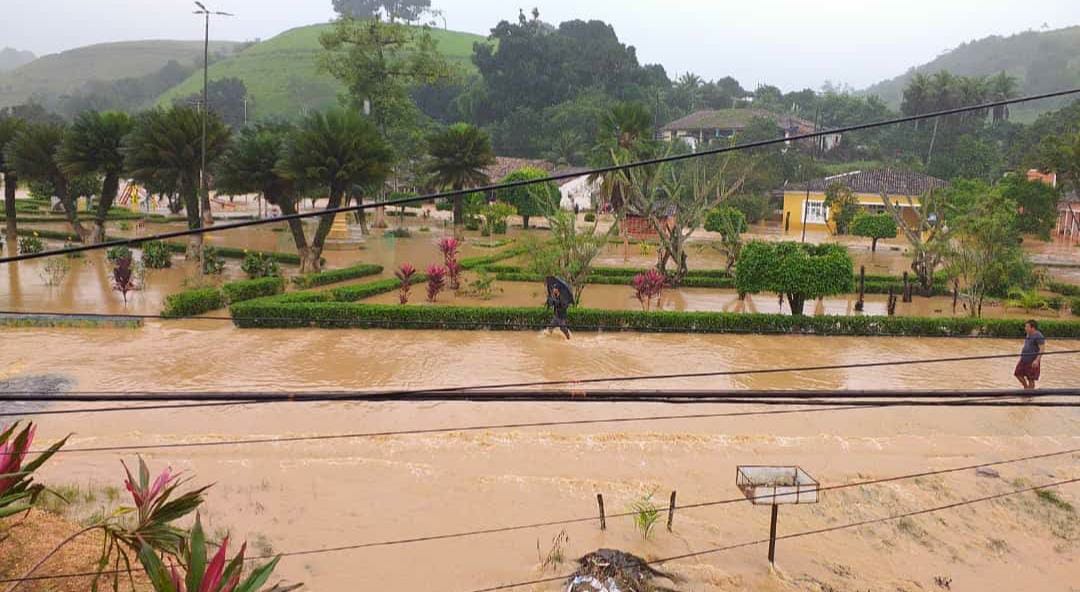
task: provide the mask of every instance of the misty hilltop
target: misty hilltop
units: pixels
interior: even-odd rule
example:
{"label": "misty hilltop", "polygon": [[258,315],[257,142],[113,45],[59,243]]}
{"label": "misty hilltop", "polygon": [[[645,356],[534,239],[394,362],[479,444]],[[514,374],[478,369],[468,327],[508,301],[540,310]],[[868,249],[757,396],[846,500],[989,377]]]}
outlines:
{"label": "misty hilltop", "polygon": [[9,47],[5,47],[0,52],[0,72],[12,70],[29,63],[36,59],[35,53],[28,51],[22,51]]}

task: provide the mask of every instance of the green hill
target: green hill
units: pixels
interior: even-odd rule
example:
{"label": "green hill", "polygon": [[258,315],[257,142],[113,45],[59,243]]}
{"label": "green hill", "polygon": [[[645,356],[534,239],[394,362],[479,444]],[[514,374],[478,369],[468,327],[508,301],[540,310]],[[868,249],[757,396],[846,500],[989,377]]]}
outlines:
{"label": "green hill", "polygon": [[[232,77],[240,78],[245,84],[254,104],[253,118],[281,117],[293,118],[307,110],[318,110],[336,104],[341,85],[329,75],[318,72],[317,57],[322,50],[319,40],[320,34],[330,29],[333,24],[323,24],[296,28],[254,45],[235,55],[212,65],[209,74],[211,80]],[[432,29],[431,33],[443,53],[452,62],[460,64],[470,70],[476,70],[471,62],[473,43],[486,41],[484,37],[472,34]],[[201,92],[203,75],[199,72],[159,97],[158,104],[170,104],[173,100]]]}
{"label": "green hill", "polygon": [[[931,73],[946,70],[956,75],[975,76],[988,76],[1005,71],[1021,80],[1019,92],[1023,95],[1043,93],[1080,86],[1080,26],[1040,32],[1029,31],[1006,37],[992,36],[964,44],[941,55],[933,61],[910,70],[903,75],[871,86],[864,92],[877,95],[894,107],[900,104],[904,87],[915,72]],[[1039,112],[1053,108],[1073,99],[1065,99],[1012,108],[1014,119],[1031,119]]]}
{"label": "green hill", "polygon": [[0,72],[12,70],[33,61],[36,57],[32,52],[26,51],[20,51],[9,47],[5,47],[0,52]]}
{"label": "green hill", "polygon": [[[91,80],[111,81],[123,78],[143,76],[158,71],[172,59],[185,65],[202,61],[203,43],[198,41],[180,41],[154,40],[144,41],[110,43],[88,46],[41,57],[12,71],[0,74],[0,107],[22,104],[34,96],[54,97],[72,92]],[[211,42],[210,51],[216,53],[228,53],[237,45],[232,42]]]}

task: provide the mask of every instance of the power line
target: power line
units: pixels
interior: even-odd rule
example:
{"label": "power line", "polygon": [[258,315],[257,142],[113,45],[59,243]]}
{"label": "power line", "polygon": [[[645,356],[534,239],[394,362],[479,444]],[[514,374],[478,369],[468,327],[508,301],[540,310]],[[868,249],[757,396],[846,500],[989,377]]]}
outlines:
{"label": "power line", "polygon": [[[1080,482],[1080,478],[1074,478],[982,497],[964,500],[944,505],[878,518],[865,520],[785,535],[777,536],[776,540],[788,540],[866,526],[953,509],[1031,492],[1055,488]],[[767,543],[769,539],[765,538],[673,556],[644,562],[649,565],[658,565],[670,562],[709,555]],[[493,592],[526,586],[568,580],[573,574],[550,577],[474,590],[471,592]]]}
{"label": "power line", "polygon": [[282,222],[297,219],[305,219],[382,207],[391,207],[438,199],[454,198],[476,193],[482,193],[582,177],[721,154],[741,150],[746,150],[880,127],[905,123],[1033,101],[1065,96],[1080,93],[1080,88],[1077,88],[938,111],[925,114],[907,116],[874,122],[811,132],[799,135],[708,149],[697,152],[673,155],[639,161],[596,168],[579,172],[555,174],[543,178],[488,185],[470,189],[456,190],[406,198],[285,215],[257,220],[241,221],[216,225],[211,227],[173,231],[139,238],[111,240],[93,245],[75,246],[35,253],[26,253],[0,258],[0,264],[115,247],[137,245],[148,241],[161,240]]}
{"label": "power line", "polygon": [[[793,372],[809,372],[899,366],[919,365],[1016,358],[1018,354],[984,355],[792,367],[681,373],[523,382],[421,389],[364,392],[350,391],[313,393],[231,392],[152,392],[134,393],[104,392],[64,392],[18,391],[0,392],[0,401],[23,402],[116,402],[236,401],[269,402],[444,400],[477,401],[498,399],[499,394],[482,392],[486,390],[520,389],[643,381],[773,374]],[[831,396],[849,398],[865,398],[871,396],[896,397],[909,392],[911,396],[936,397],[965,396],[953,391],[863,391],[835,390]],[[823,397],[831,391],[708,391],[712,397],[755,396]],[[1032,391],[1010,390],[995,393],[1012,396],[1030,396]],[[1075,355],[1080,350],[1043,352],[1042,356]],[[1080,391],[1075,388],[1056,391],[1068,397]],[[535,393],[523,392],[514,396],[521,398],[535,397]],[[454,399],[445,399],[431,395],[457,394]],[[605,396],[602,391],[594,391],[594,401]],[[510,399],[513,393],[502,393],[502,400]],[[558,400],[557,395],[550,395],[547,400]],[[571,399],[588,400],[588,397],[571,397]],[[572,395],[564,392],[563,397]]]}
{"label": "power line", "polygon": [[[443,534],[369,542],[281,553],[280,557],[294,557],[333,553],[379,547],[386,547],[486,535],[595,521],[598,517],[592,516]],[[1080,453],[1080,448],[996,461],[854,482],[818,488],[819,493],[874,485],[1018,463]],[[744,496],[677,506],[676,510],[698,509],[740,503],[761,499],[772,498],[771,494],[749,498]],[[81,572],[83,573],[33,576],[26,578],[0,579],[0,583],[61,579],[96,576],[100,572]],[[1080,481],[1080,478],[1068,481],[1021,490],[1008,495]],[[607,518],[620,518],[634,516],[635,512],[608,514]],[[247,558],[250,561],[271,559],[279,555],[266,555]],[[514,587],[555,580],[544,580],[510,585]],[[693,555],[687,555],[659,560],[655,563],[685,558]],[[104,576],[124,571],[103,571]],[[788,535],[777,539],[793,538],[797,535]],[[954,503],[939,509],[955,507]],[[663,508],[659,512],[666,513],[669,509]],[[717,551],[698,552],[702,554]]]}

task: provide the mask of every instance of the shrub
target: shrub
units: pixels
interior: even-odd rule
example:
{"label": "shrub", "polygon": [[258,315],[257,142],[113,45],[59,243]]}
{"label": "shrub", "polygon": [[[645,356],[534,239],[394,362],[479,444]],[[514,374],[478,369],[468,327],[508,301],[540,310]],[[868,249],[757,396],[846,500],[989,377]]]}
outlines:
{"label": "shrub", "polygon": [[1069,304],[1070,310],[1073,316],[1080,316],[1080,297],[1070,299]]}
{"label": "shrub", "polygon": [[654,527],[660,516],[660,512],[659,508],[652,500],[653,493],[649,493],[635,501],[631,506],[635,526],[642,535],[644,541],[647,541]]}
{"label": "shrub", "polygon": [[20,254],[35,254],[43,252],[45,248],[44,242],[36,234],[34,235],[20,238],[18,242],[18,249]]}
{"label": "shrub", "polygon": [[223,273],[225,268],[225,262],[223,258],[215,247],[208,246],[204,246],[202,252],[201,260],[202,270],[205,275],[219,275]]}
{"label": "shrub", "polygon": [[746,220],[750,224],[754,224],[768,217],[770,212],[770,203],[768,195],[763,195],[743,194],[730,197],[724,201],[725,204],[742,212]]}
{"label": "shrub", "polygon": [[1061,282],[1051,281],[1047,283],[1047,289],[1058,294],[1069,297],[1080,297],[1080,286]]}
{"label": "shrub", "polygon": [[180,318],[193,316],[226,307],[225,297],[221,290],[210,287],[184,291],[167,297],[162,315],[167,318]]}
{"label": "shrub", "polygon": [[388,230],[383,233],[383,237],[402,238],[407,238],[411,237],[411,232],[407,228],[399,227],[394,229]]}
{"label": "shrub", "polygon": [[746,232],[748,228],[746,217],[742,212],[733,207],[725,205],[714,209],[707,213],[704,225],[704,229],[711,232],[715,232],[727,235],[732,233],[737,234],[741,234]]}
{"label": "shrub", "polygon": [[596,220],[596,216],[593,212],[589,212],[584,215],[584,221],[587,222],[595,222]]}
{"label": "shrub", "polygon": [[293,278],[293,283],[299,287],[304,288],[309,288],[327,285],[364,277],[381,274],[384,268],[382,266],[370,264],[360,264],[352,267],[301,276]]}
{"label": "shrub", "polygon": [[[83,252],[74,252],[63,255],[68,259],[81,259],[85,256]],[[63,248],[68,249],[72,248],[76,246],[73,242],[69,241],[65,241]],[[2,247],[3,243],[2,239],[0,239],[0,247]]]}
{"label": "shrub", "polygon": [[54,256],[47,259],[42,269],[41,274],[44,281],[47,286],[58,286],[63,280],[71,269],[71,264],[67,257],[56,257]]}
{"label": "shrub", "polygon": [[16,422],[6,427],[0,426],[0,519],[27,511],[45,489],[43,485],[33,483],[33,473],[52,457],[67,442],[68,436],[52,445],[32,461],[23,464],[34,442],[36,427],[31,421],[20,430],[20,421]]}
{"label": "shrub", "polygon": [[468,293],[483,300],[487,300],[491,299],[495,291],[494,284],[496,277],[482,269],[477,272],[477,277],[469,285]]}
{"label": "shrub", "polygon": [[278,276],[281,274],[279,265],[273,258],[262,252],[249,252],[244,258],[241,267],[245,274],[251,279]]}
{"label": "shrub", "polygon": [[440,240],[438,244],[438,248],[444,257],[445,270],[449,277],[449,286],[451,290],[458,290],[460,287],[460,274],[462,267],[458,260],[458,254],[460,243],[456,238],[447,237]]}
{"label": "shrub", "polygon": [[452,202],[445,200],[440,200],[436,202],[436,211],[452,211],[453,207]]}
{"label": "shrub", "polygon": [[889,213],[873,214],[861,212],[855,216],[850,229],[853,235],[872,239],[872,252],[876,252],[877,243],[881,238],[896,238],[898,229],[893,215]]}
{"label": "shrub", "polygon": [[171,250],[163,241],[152,241],[142,244],[142,262],[145,267],[151,269],[163,269],[171,266]]}
{"label": "shrub", "polygon": [[643,273],[640,273],[633,277],[631,286],[632,285],[635,291],[635,295],[641,304],[643,312],[650,310],[652,299],[655,297],[657,301],[657,307],[659,308],[662,291],[667,279],[662,273],[655,269],[651,269]]}
{"label": "shrub", "polygon": [[399,269],[394,273],[400,283],[399,292],[399,303],[405,306],[408,302],[413,280],[416,273],[415,267],[410,264],[406,263],[401,265]]}
{"label": "shrub", "polygon": [[427,291],[427,297],[428,301],[433,303],[437,301],[438,294],[445,288],[445,278],[447,274],[447,268],[433,265],[427,269],[427,280],[428,284]]}
{"label": "shrub", "polygon": [[123,245],[112,247],[107,250],[107,260],[114,263],[122,259],[132,257],[132,252],[130,248]]}
{"label": "shrub", "polygon": [[740,294],[756,293],[765,291],[781,294],[788,299],[793,315],[802,315],[805,301],[826,296],[851,292],[854,288],[853,263],[845,248],[838,245],[809,245],[792,242],[771,243],[754,241],[743,247],[736,273],[736,287]]}
{"label": "shrub", "polygon": [[285,285],[283,277],[265,277],[256,279],[226,283],[222,286],[221,290],[227,302],[234,303],[262,297],[277,295],[284,292]]}

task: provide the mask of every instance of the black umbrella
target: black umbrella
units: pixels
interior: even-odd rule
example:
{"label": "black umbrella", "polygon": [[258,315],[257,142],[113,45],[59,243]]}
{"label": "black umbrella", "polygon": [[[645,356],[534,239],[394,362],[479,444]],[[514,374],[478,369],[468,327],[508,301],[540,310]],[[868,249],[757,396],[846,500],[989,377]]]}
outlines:
{"label": "black umbrella", "polygon": [[559,288],[559,300],[561,304],[568,306],[574,304],[573,290],[569,283],[561,278],[552,276],[548,276],[545,280],[549,301],[551,299],[555,288]]}

